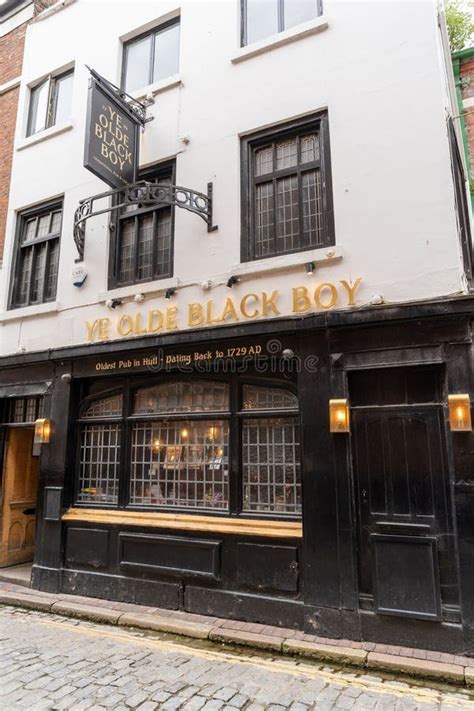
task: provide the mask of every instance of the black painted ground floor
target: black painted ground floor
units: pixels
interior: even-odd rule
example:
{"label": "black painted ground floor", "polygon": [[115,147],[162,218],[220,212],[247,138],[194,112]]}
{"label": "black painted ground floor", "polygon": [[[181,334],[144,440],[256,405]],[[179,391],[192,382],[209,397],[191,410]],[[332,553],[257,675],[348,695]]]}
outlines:
{"label": "black painted ground floor", "polygon": [[[0,566],[26,559],[34,553],[33,586],[41,590],[73,593],[297,628],[321,635],[474,653],[474,443],[472,432],[451,431],[447,395],[472,393],[472,299],[462,298],[448,301],[335,313],[105,343],[1,359],[0,394],[2,401],[3,492]],[[330,432],[329,401],[349,400],[349,432]],[[33,423],[40,416],[51,421],[50,442],[33,446]]]}

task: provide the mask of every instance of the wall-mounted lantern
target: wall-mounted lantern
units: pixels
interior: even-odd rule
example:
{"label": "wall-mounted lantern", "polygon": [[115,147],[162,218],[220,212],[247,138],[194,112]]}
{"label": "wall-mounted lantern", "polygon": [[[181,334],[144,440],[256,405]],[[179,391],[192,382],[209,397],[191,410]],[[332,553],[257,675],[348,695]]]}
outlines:
{"label": "wall-mounted lantern", "polygon": [[34,444],[42,444],[49,443],[51,434],[51,421],[47,418],[40,418],[35,421]]}
{"label": "wall-mounted lantern", "polygon": [[329,402],[329,410],[330,432],[335,433],[342,433],[349,432],[350,430],[349,403],[347,399],[331,399]]}
{"label": "wall-mounted lantern", "polygon": [[458,394],[454,395],[448,395],[449,411],[449,419],[451,431],[472,431],[472,426],[470,404],[470,398],[469,394]]}

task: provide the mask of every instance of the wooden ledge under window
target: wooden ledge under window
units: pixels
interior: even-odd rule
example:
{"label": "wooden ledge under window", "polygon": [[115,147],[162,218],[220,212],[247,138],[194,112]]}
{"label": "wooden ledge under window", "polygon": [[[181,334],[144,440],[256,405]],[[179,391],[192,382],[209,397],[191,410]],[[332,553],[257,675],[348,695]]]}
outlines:
{"label": "wooden ledge under window", "polygon": [[302,526],[301,522],[242,518],[226,518],[210,516],[149,512],[141,512],[102,510],[95,509],[71,508],[61,518],[65,521],[115,525],[138,526],[143,527],[207,532],[237,535],[257,536],[279,538],[302,538]]}

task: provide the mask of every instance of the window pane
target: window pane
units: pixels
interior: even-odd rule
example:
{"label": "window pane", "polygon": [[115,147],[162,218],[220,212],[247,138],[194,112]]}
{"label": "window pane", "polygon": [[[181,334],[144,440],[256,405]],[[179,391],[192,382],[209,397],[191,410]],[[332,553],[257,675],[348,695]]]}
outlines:
{"label": "window pane", "polygon": [[31,301],[32,303],[42,301],[43,295],[43,287],[45,274],[47,251],[47,242],[44,242],[36,246],[33,266]]}
{"label": "window pane", "polygon": [[281,419],[250,419],[244,421],[242,430],[243,484],[243,511],[251,511],[285,513],[301,513],[301,486],[299,429],[295,420],[289,418]]}
{"label": "window pane", "polygon": [[71,115],[72,94],[73,82],[73,74],[72,72],[56,79],[55,84],[54,109],[54,115],[52,121],[52,125],[60,124],[65,122],[70,119]]}
{"label": "window pane", "polygon": [[274,252],[273,238],[274,228],[274,211],[273,184],[270,182],[256,186],[256,201],[255,210],[256,214],[255,235],[255,257],[266,256]]}
{"label": "window pane", "polygon": [[150,35],[146,37],[132,42],[126,46],[126,63],[125,90],[130,91],[150,85],[151,43],[152,39]]}
{"label": "window pane", "polygon": [[53,300],[56,295],[59,258],[59,240],[51,240],[48,242],[49,246],[49,262],[46,277],[44,296],[44,301]]}
{"label": "window pane", "polygon": [[30,101],[28,127],[27,135],[31,135],[45,129],[46,127],[48,105],[49,79],[38,86],[31,90]]}
{"label": "window pane", "polygon": [[23,243],[32,239],[36,236],[36,231],[37,217],[25,221],[23,237]]}
{"label": "window pane", "polygon": [[177,74],[179,69],[179,52],[180,30],[180,24],[178,23],[157,32],[155,36],[155,53],[153,77],[153,81],[157,82]]}
{"label": "window pane", "polygon": [[279,170],[297,165],[297,140],[295,138],[276,144],[276,169]]}
{"label": "window pane", "polygon": [[134,261],[135,229],[136,221],[134,219],[121,222],[120,231],[121,237],[120,241],[119,258],[119,266],[118,270],[119,280],[122,284],[134,281]]}
{"label": "window pane", "polygon": [[15,304],[20,306],[28,304],[29,300],[29,290],[33,253],[33,247],[28,247],[21,250],[20,258],[18,268],[18,272],[16,276],[17,283],[15,289],[16,293]]}
{"label": "window pane", "polygon": [[221,412],[229,410],[229,389],[227,384],[205,381],[197,381],[193,382],[175,382],[137,390],[134,395],[133,414],[153,414],[199,412]]}
{"label": "window pane", "polygon": [[250,410],[288,409],[298,407],[298,398],[291,392],[282,388],[276,388],[248,385],[244,385],[242,390],[243,400],[243,410]]}
{"label": "window pane", "polygon": [[276,247],[277,253],[287,252],[296,249],[300,246],[299,231],[299,210],[298,177],[295,175],[277,180],[277,230]]}
{"label": "window pane", "polygon": [[301,148],[301,153],[300,162],[304,164],[312,161],[319,160],[319,136],[316,134],[306,136],[302,137],[300,142]]}
{"label": "window pane", "polygon": [[174,422],[139,423],[134,425],[132,433],[130,503],[137,505],[199,508],[210,509],[228,509],[228,423],[223,421],[181,421]]}
{"label": "window pane", "polygon": [[42,215],[39,219],[38,229],[37,233],[37,237],[43,237],[48,234],[49,234],[50,228],[51,215],[49,213],[45,215]]}
{"label": "window pane", "polygon": [[153,275],[152,263],[153,257],[153,221],[153,213],[142,216],[138,218],[138,279],[151,279]]}
{"label": "window pane", "polygon": [[87,407],[81,415],[82,418],[111,417],[120,416],[122,412],[123,397],[120,393],[115,395],[98,399],[91,403]]}
{"label": "window pane", "polygon": [[170,275],[172,270],[172,243],[171,239],[172,235],[172,213],[171,208],[163,208],[157,212],[157,222],[158,226],[156,240],[157,238],[157,260],[155,274],[160,277]]}
{"label": "window pane", "polygon": [[247,44],[251,43],[279,32],[278,15],[278,0],[247,0],[247,9],[246,40]]}
{"label": "window pane", "polygon": [[273,172],[273,145],[260,149],[255,152],[255,175],[258,176],[264,175]]}
{"label": "window pane", "polygon": [[322,197],[320,171],[316,170],[303,173],[301,178],[302,182],[302,198],[303,220],[303,247],[310,247],[322,244],[323,240]]}
{"label": "window pane", "polygon": [[118,472],[120,457],[120,435],[121,427],[117,424],[105,424],[101,425],[86,425],[82,431],[79,470],[79,491],[78,502],[117,504],[118,500]]}
{"label": "window pane", "polygon": [[54,212],[52,216],[51,228],[51,234],[57,234],[60,232],[61,226],[62,217],[62,213],[63,212],[59,211],[58,212]]}
{"label": "window pane", "polygon": [[317,0],[284,0],[284,25],[285,29],[289,28],[312,19],[316,17],[319,13],[318,4]]}

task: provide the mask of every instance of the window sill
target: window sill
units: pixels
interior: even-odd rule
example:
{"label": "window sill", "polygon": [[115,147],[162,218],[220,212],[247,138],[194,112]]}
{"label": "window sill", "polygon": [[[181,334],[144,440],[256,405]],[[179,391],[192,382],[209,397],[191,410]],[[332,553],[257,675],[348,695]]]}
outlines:
{"label": "window sill", "polygon": [[76,522],[80,521],[101,524],[135,526],[155,528],[162,528],[187,531],[198,531],[237,535],[263,536],[277,538],[302,538],[302,526],[301,522],[237,518],[167,513],[118,511],[91,509],[71,508],[63,515],[62,520]]}
{"label": "window sill", "polygon": [[179,286],[179,279],[172,277],[158,281],[139,283],[122,287],[118,287],[98,294],[98,303],[104,303],[110,299],[124,298],[133,297],[138,294],[145,294],[147,295],[154,294],[158,295],[165,292],[168,288],[175,288]]}
{"label": "window sill", "polygon": [[238,53],[231,58],[231,63],[236,64],[279,47],[318,33],[328,28],[328,24],[327,20],[323,15],[315,19],[279,33],[268,38],[255,42],[240,49]]}
{"label": "window sill", "polygon": [[0,323],[4,323],[10,321],[21,320],[25,318],[30,318],[46,314],[57,312],[60,310],[60,303],[57,301],[53,302],[50,302],[23,307],[17,307],[2,313],[0,311]]}
{"label": "window sill", "polygon": [[23,139],[16,145],[16,150],[20,151],[44,141],[73,129],[74,126],[72,122],[51,127],[29,137]]}
{"label": "window sill", "polygon": [[183,85],[183,83],[179,75],[175,75],[167,79],[133,91],[129,93],[134,99],[139,100],[145,99],[150,95],[155,96],[164,92]]}
{"label": "window sill", "polygon": [[292,270],[300,269],[304,274],[306,262],[314,262],[315,271],[320,266],[326,266],[332,263],[337,263],[343,259],[343,250],[336,245],[312,250],[251,261],[238,264],[232,267],[232,274],[238,277],[242,276]]}

